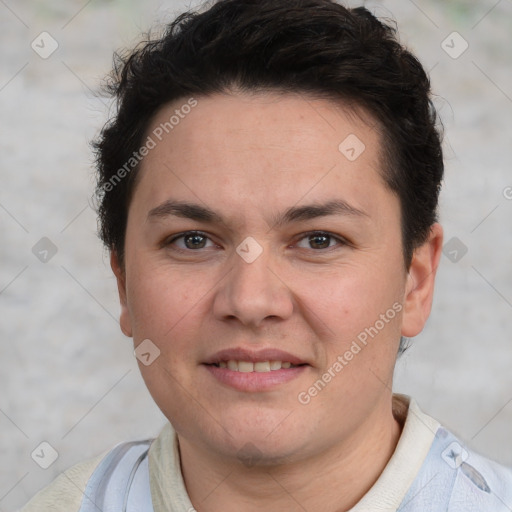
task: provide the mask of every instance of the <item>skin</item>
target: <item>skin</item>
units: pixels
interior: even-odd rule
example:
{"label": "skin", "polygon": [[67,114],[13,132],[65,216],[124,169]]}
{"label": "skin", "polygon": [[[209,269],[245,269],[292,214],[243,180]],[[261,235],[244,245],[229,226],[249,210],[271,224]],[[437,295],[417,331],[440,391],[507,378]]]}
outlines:
{"label": "skin", "polygon": [[[121,329],[138,344],[149,338],[162,352],[149,367],[138,363],[151,395],[178,433],[184,479],[193,504],[198,512],[323,510],[337,511],[350,509],[376,481],[396,447],[402,427],[392,415],[392,379],[400,335],[411,337],[421,332],[431,308],[435,274],[442,245],[442,228],[436,223],[427,242],[416,250],[409,270],[404,267],[400,226],[400,202],[383,181],[379,161],[380,139],[374,121],[363,112],[351,113],[335,102],[296,95],[230,93],[197,98],[199,104],[144,158],[129,210],[123,267],[113,251],[111,263],[118,282],[121,306]],[[219,350],[241,346],[251,349],[280,348],[310,363],[298,377],[264,392],[242,392],[220,383],[201,363]],[[324,374],[361,333],[397,302],[403,308],[306,406],[296,399]],[[360,215],[334,215],[277,225],[273,218],[290,207],[324,202],[340,198],[364,213]],[[150,211],[170,198],[204,205],[222,215],[224,223],[208,223],[169,215],[147,218]],[[356,160],[350,162],[337,148],[349,134],[356,134],[366,148]],[[264,250],[256,260],[248,264],[235,250],[250,235]],[[200,230],[208,236],[199,249],[183,238],[170,243],[170,238],[188,230]],[[186,101],[164,106],[153,119],[148,135]],[[309,231],[329,232],[333,238],[308,240]],[[242,464],[240,451],[255,458],[252,465]]]}

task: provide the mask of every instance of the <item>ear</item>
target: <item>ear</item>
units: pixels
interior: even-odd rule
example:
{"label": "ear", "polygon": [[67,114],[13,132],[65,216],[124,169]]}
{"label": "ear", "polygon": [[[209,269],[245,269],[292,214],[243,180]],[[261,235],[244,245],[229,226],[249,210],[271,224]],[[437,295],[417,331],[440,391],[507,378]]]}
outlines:
{"label": "ear", "polygon": [[132,331],[130,315],[127,304],[126,281],[125,271],[120,264],[118,255],[115,250],[111,250],[110,262],[113,273],[116,277],[121,308],[120,319],[120,326],[123,333],[128,337],[132,337]]}
{"label": "ear", "polygon": [[401,335],[407,337],[414,337],[422,331],[430,313],[432,304],[435,278],[442,250],[443,234],[443,230],[440,224],[435,223],[431,228],[428,240],[414,251],[411,264],[408,273],[404,301],[404,311],[402,319],[402,328]]}

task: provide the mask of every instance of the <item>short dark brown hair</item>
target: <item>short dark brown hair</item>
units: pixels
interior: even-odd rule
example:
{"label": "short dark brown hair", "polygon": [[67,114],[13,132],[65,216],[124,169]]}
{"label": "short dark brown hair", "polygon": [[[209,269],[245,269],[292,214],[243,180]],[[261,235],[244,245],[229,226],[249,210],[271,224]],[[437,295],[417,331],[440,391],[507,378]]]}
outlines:
{"label": "short dark brown hair", "polygon": [[115,54],[113,71],[107,87],[117,104],[116,115],[106,124],[94,145],[97,159],[100,235],[108,249],[116,251],[122,263],[128,207],[133,193],[138,164],[133,156],[141,146],[151,120],[161,106],[172,101],[238,90],[249,92],[266,91],[304,93],[362,107],[377,121],[382,141],[382,172],[385,183],[397,194],[401,205],[401,225],[405,266],[409,267],[414,249],[427,239],[431,226],[437,219],[438,198],[443,172],[441,131],[431,99],[429,78],[418,60],[398,42],[395,27],[389,22],[381,22],[365,8],[346,8],[332,0],[220,0],[198,12],[186,12],[170,23],[162,37],[142,42],[136,49],[125,54]]}

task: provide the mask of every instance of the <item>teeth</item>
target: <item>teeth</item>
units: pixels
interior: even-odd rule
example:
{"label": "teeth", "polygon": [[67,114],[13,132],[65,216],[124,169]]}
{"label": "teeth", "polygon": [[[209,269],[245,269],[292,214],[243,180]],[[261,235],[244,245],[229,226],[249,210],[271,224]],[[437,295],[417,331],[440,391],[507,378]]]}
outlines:
{"label": "teeth", "polygon": [[251,362],[239,361],[238,364],[238,371],[241,372],[246,372],[244,373],[253,372],[254,370],[254,364]]}
{"label": "teeth", "polygon": [[245,373],[254,372],[268,372],[283,369],[287,369],[296,366],[287,361],[263,361],[252,363],[254,362],[246,361],[229,360],[219,362],[218,365],[221,368],[226,368],[233,371],[237,371]]}
{"label": "teeth", "polygon": [[270,370],[277,370],[281,369],[282,365],[282,362],[280,361],[271,361],[269,362],[270,366]]}
{"label": "teeth", "polygon": [[266,361],[262,362],[258,362],[254,363],[254,371],[259,372],[270,372],[270,363],[269,361]]}

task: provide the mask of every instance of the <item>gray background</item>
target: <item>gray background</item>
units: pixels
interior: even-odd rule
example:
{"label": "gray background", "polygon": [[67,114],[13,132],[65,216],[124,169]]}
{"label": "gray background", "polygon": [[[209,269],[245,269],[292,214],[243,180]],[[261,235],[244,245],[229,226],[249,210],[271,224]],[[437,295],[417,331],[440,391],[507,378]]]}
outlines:
{"label": "gray background", "polygon": [[[109,71],[113,49],[134,45],[141,31],[171,18],[189,4],[184,2],[78,1],[61,2],[0,0],[0,106],[1,110],[0,145],[0,262],[1,347],[0,396],[0,512],[14,510],[71,464],[97,454],[123,440],[157,435],[165,420],[146,391],[132,354],[131,341],[119,332],[116,289],[107,258],[97,238],[95,215],[88,202],[93,189],[92,158],[87,142],[96,135],[108,113],[106,98],[96,96],[99,81]],[[468,252],[455,263],[444,255],[439,272],[433,313],[426,328],[397,365],[395,389],[415,396],[421,407],[444,423],[476,450],[512,466],[512,347],[512,199],[512,162],[511,141],[512,93],[512,0],[474,2],[408,1],[367,2],[379,16],[393,15],[398,21],[402,41],[414,50],[430,73],[446,132],[446,176],[441,201],[441,213],[447,241],[455,236]],[[48,441],[60,455],[54,464],[44,471],[30,457],[41,441]],[[60,46],[48,59],[41,58],[30,46],[43,30],[49,32]],[[470,47],[456,60],[446,53],[441,43],[456,30]],[[57,253],[44,264],[31,250],[45,236],[57,247]],[[446,41],[452,52],[460,52],[462,40],[450,36]]]}

